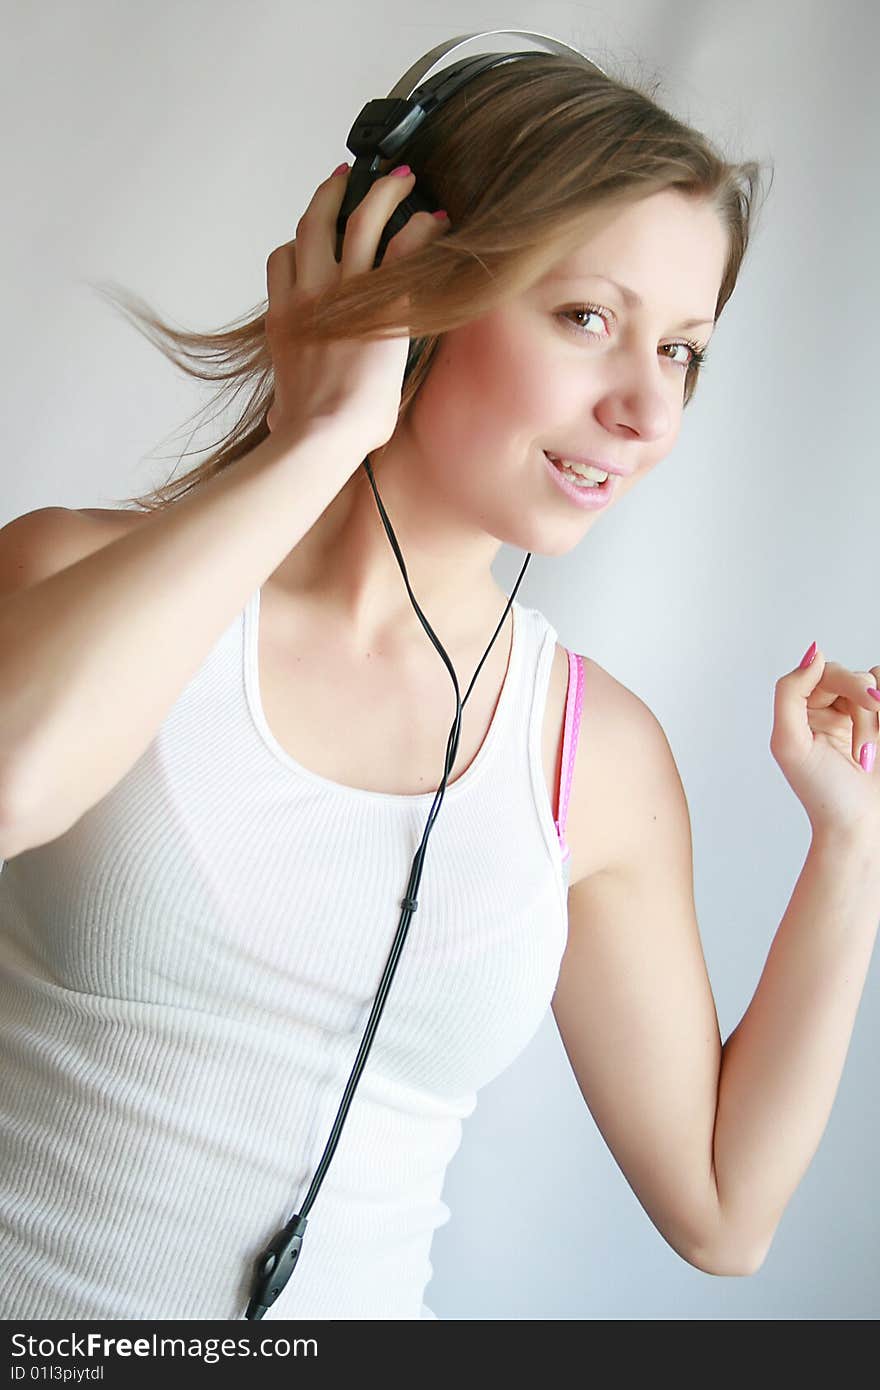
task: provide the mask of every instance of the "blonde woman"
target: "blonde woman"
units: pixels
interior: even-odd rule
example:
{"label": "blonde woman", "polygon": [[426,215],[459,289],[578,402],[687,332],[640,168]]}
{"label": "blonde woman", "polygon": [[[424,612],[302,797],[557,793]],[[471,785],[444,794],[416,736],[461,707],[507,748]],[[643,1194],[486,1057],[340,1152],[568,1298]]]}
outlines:
{"label": "blonde woman", "polygon": [[[368,460],[417,596],[459,673],[469,680],[508,601],[490,572],[501,543],[549,556],[565,555],[671,451],[747,249],[759,167],[726,162],[709,142],[637,89],[561,56],[538,54],[483,75],[428,120],[351,215],[338,261],[334,233],[349,174],[344,167],[321,182],[290,239],[268,257],[266,311],[213,335],[184,334],[135,311],[160,348],[238,405],[237,421],[204,463],[125,510],[39,509],[0,531],[0,980],[0,1315],[7,1319],[239,1319],[250,1295],[253,1261],[307,1188],[326,1140],[385,961],[412,857],[438,787],[451,707],[449,684],[406,590],[363,463]],[[877,742],[879,665],[854,673],[819,653],[778,680],[772,751],[812,821],[813,845],[752,1003],[723,1048],[694,913],[689,811],[669,745],[652,710],[591,658],[567,651],[539,610],[515,602],[463,709],[459,747],[427,859],[418,912],[294,1274],[266,1318],[411,1319],[435,1316],[425,1302],[433,1232],[449,1218],[441,1187],[479,1090],[521,1054],[551,1005],[582,1094],[629,1184],[665,1241],[697,1269],[730,1276],[755,1272],[822,1135],[840,1078],[880,911],[880,888],[870,851],[880,822],[880,790],[860,750]],[[419,178],[449,216],[414,215],[373,265],[383,226]]]}

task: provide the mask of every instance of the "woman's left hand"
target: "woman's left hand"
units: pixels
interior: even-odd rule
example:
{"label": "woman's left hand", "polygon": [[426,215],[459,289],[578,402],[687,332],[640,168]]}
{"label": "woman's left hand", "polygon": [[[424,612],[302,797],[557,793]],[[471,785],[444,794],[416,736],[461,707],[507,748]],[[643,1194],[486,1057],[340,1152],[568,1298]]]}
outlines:
{"label": "woman's left hand", "polygon": [[774,720],[770,743],[771,753],[807,813],[814,834],[827,832],[872,840],[880,850],[880,767],[867,772],[859,762],[862,745],[867,743],[877,748],[880,702],[866,692],[868,687],[880,688],[880,665],[864,671],[853,671],[836,662],[826,660],[819,649],[809,667],[797,667],[779,679],[775,686]]}

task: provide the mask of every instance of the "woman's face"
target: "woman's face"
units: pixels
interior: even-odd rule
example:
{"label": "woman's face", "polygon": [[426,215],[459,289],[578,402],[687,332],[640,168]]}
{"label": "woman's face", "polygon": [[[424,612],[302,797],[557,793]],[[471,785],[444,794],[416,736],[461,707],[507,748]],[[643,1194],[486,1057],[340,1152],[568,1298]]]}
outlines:
{"label": "woman's face", "polygon": [[[539,283],[493,312],[443,336],[428,375],[401,426],[403,446],[438,516],[447,513],[525,551],[551,555],[567,552],[592,524],[671,451],[681,424],[686,368],[693,354],[685,339],[705,347],[726,261],[728,237],[712,207],[666,189],[619,210],[582,246],[555,264]],[[565,457],[582,456],[620,468],[609,503],[587,511],[568,499],[547,473],[542,450]],[[612,280],[638,296],[641,302],[629,301]]]}

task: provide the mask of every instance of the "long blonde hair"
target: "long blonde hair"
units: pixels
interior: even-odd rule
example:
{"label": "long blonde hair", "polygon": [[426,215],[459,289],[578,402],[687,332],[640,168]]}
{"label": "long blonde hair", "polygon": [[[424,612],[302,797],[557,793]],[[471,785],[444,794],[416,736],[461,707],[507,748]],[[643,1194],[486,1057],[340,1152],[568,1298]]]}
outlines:
{"label": "long blonde hair", "polygon": [[[606,75],[573,57],[536,53],[480,74],[434,112],[392,161],[409,163],[417,178],[449,213],[452,230],[416,252],[343,281],[313,299],[308,313],[291,326],[291,335],[303,341],[369,338],[401,330],[390,306],[403,294],[409,295],[408,327],[414,355],[403,384],[399,417],[403,418],[428,373],[440,335],[477,318],[533,285],[558,259],[582,243],[591,219],[615,206],[669,188],[711,203],[728,233],[729,253],[715,308],[716,322],[733,291],[748,244],[763,167],[758,161],[728,162],[704,135],[671,115],[639,87]],[[211,420],[239,398],[237,419],[199,465],[141,496],[121,499],[149,512],[169,506],[256,447],[269,433],[265,418],[273,400],[273,371],[264,328],[267,302],[213,332],[190,332],[172,327],[122,287],[89,283],[127,314],[135,327],[187,376],[221,384],[195,418],[209,412]],[[694,395],[699,368],[693,363],[685,375],[684,406]]]}

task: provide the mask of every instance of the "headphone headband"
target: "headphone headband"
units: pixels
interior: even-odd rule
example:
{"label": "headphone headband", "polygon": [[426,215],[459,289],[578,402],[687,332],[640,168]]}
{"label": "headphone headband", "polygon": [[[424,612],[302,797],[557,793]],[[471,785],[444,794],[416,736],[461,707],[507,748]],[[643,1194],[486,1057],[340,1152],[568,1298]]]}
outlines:
{"label": "headphone headband", "polygon": [[[457,36],[438,45],[412,64],[390,91],[389,97],[412,96],[420,79],[428,74],[446,54],[454,51],[472,40],[485,38],[498,34],[505,34],[538,40],[541,47],[564,56],[571,55],[585,61],[605,75],[601,68],[579,50],[554,37],[531,31],[498,29]],[[504,55],[490,55],[496,58],[501,57],[505,60],[528,55],[517,53]]]}
{"label": "headphone headband", "polygon": [[[440,44],[417,60],[391,88],[386,98],[371,100],[365,104],[351,128],[346,142],[348,150],[358,159],[370,158],[370,173],[375,176],[379,159],[391,159],[407,142],[429,113],[443,104],[460,88],[484,71],[533,54],[529,51],[473,55],[461,59],[432,78],[426,76],[444,56],[471,41],[499,34],[510,34],[537,40],[541,48],[565,56],[574,56],[603,75],[604,71],[583,53],[560,40],[534,31],[494,30],[458,36]],[[355,169],[351,183],[351,207],[344,205],[343,212],[346,217],[370,186],[361,184],[362,169]]]}

